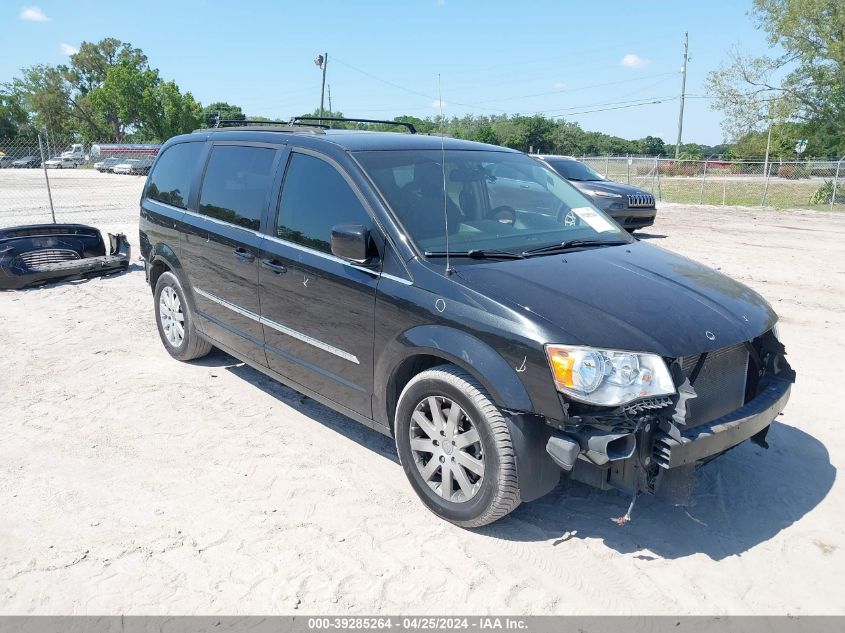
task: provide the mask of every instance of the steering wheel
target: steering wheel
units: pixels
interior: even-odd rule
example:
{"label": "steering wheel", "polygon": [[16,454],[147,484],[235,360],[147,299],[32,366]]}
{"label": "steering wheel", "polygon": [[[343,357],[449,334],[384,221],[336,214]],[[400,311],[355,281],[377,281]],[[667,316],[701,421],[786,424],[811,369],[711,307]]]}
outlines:
{"label": "steering wheel", "polygon": [[557,213],[557,221],[567,227],[575,227],[581,225],[581,220],[565,203],[561,203]]}
{"label": "steering wheel", "polygon": [[508,205],[500,205],[490,210],[486,215],[486,219],[494,220],[503,224],[512,225],[515,223],[516,217],[516,210],[512,207]]}

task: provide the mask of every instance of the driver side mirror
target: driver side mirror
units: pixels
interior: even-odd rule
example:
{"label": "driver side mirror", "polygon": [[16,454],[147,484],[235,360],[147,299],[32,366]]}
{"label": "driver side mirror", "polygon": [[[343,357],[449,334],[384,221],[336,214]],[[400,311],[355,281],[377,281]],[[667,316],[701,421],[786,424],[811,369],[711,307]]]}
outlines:
{"label": "driver side mirror", "polygon": [[331,229],[331,250],[333,255],[350,262],[361,265],[369,265],[373,259],[372,255],[370,235],[368,229],[359,224],[338,224]]}

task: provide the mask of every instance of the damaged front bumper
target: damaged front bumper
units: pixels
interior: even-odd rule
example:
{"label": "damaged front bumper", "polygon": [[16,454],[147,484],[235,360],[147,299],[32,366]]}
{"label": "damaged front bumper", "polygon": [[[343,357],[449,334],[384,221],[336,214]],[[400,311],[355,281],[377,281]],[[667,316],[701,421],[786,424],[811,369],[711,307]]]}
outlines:
{"label": "damaged front bumper", "polygon": [[122,272],[128,268],[131,257],[131,248],[125,234],[108,235],[108,250],[99,230],[93,227],[77,224],[47,224],[12,227],[0,229],[0,289],[14,290],[56,281],[85,278]]}
{"label": "damaged front bumper", "polygon": [[634,494],[645,492],[682,504],[690,503],[696,467],[749,439],[765,448],[768,429],[787,404],[796,375],[785,359],[785,349],[772,330],[752,340],[709,353],[671,360],[670,369],[677,392],[673,397],[648,399],[615,409],[569,406],[570,415],[565,424],[555,424],[546,446],[547,455],[570,478],[603,489],[615,489]]}
{"label": "damaged front bumper", "polygon": [[748,439],[755,438],[760,443],[764,442],[766,433],[773,420],[783,411],[789,398],[791,390],[791,382],[783,379],[774,379],[764,386],[755,398],[738,409],[711,422],[688,430],[675,437],[662,433],[655,438],[653,455],[655,464],[664,468],[674,468],[697,462],[719,454]]}

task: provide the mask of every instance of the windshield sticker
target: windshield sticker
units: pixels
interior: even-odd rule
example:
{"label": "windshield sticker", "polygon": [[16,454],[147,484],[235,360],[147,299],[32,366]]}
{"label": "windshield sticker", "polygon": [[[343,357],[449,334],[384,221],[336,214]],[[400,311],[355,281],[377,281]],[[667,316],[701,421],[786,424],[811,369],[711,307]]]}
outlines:
{"label": "windshield sticker", "polygon": [[614,225],[594,211],[594,210],[588,207],[581,207],[577,208],[573,208],[571,211],[576,214],[597,232],[605,232],[614,231],[615,229]]}

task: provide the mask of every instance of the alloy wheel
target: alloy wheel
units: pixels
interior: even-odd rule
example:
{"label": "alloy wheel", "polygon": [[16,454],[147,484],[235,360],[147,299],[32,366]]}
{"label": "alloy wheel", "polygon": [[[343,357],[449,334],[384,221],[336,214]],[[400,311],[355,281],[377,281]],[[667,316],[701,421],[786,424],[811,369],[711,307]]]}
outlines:
{"label": "alloy wheel", "polygon": [[184,315],[179,297],[174,288],[170,286],[167,286],[162,289],[159,300],[159,312],[161,324],[168,342],[175,348],[180,347],[184,339],[185,334],[184,325]]}
{"label": "alloy wheel", "polygon": [[426,484],[444,500],[456,503],[464,503],[473,498],[481,488],[485,469],[485,463],[481,439],[474,423],[459,404],[445,396],[429,396],[415,406],[410,423],[410,448],[417,468]]}

